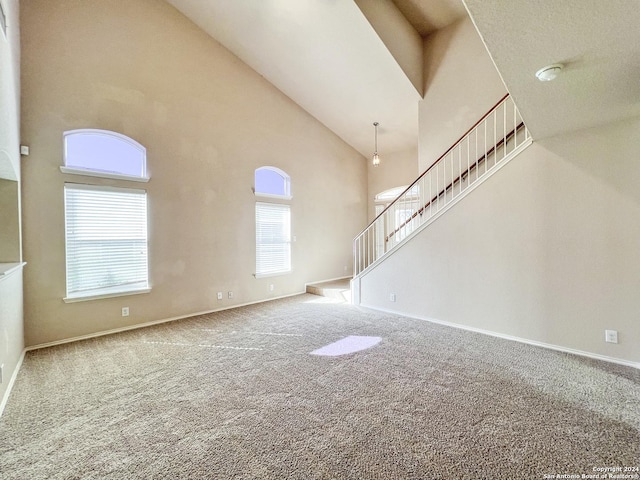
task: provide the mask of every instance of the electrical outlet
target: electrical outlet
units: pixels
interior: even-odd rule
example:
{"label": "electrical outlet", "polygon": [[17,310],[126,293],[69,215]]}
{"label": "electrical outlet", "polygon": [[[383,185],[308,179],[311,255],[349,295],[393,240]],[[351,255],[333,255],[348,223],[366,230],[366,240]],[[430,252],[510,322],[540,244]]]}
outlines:
{"label": "electrical outlet", "polygon": [[615,330],[605,330],[605,342],[610,343],[618,343],[618,332]]}
{"label": "electrical outlet", "polygon": [[396,295],[395,293],[391,293],[389,297],[389,300],[392,302],[396,302]]}
{"label": "electrical outlet", "polygon": [[269,291],[272,292],[274,291],[274,284],[269,284]]}
{"label": "electrical outlet", "polygon": [[0,366],[0,384],[4,383],[3,382],[3,376],[4,364],[3,364],[1,365]]}
{"label": "electrical outlet", "polygon": [[123,307],[122,310],[122,317],[126,317],[129,316],[129,307]]}
{"label": "electrical outlet", "polygon": [[217,292],[217,300],[222,300],[223,298],[223,293],[221,292]]}
{"label": "electrical outlet", "polygon": [[233,293],[234,292],[230,291],[228,293],[228,299],[233,299]]}

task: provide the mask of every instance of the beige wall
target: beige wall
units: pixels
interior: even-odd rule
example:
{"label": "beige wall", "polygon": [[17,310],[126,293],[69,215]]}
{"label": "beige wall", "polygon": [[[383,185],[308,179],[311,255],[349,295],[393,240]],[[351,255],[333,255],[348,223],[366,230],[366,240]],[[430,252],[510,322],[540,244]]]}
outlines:
{"label": "beige wall", "polygon": [[419,104],[419,168],[421,172],[425,170],[434,162],[493,106],[505,95],[506,89],[471,20],[468,17],[427,37],[424,42],[425,67],[424,82],[425,80],[424,98]]}
{"label": "beige wall", "polygon": [[418,152],[416,148],[402,151],[381,155],[381,163],[377,167],[373,167],[370,158],[368,162],[368,194],[369,222],[375,218],[375,204],[374,200],[376,195],[389,189],[410,184],[418,177]]}
{"label": "beige wall", "polygon": [[[362,279],[362,304],[439,320],[638,363],[640,359],[640,323],[637,316],[640,311],[640,248],[640,194],[637,187],[640,176],[640,145],[636,140],[640,135],[640,119],[546,139],[533,145]],[[619,331],[619,344],[604,343],[604,329]],[[390,292],[397,295],[397,303],[388,301]]]}
{"label": "beige wall", "polygon": [[[23,192],[25,255],[30,267],[25,271],[25,332],[27,345],[32,345],[300,292],[308,282],[351,274],[351,240],[366,222],[367,189],[365,159],[165,2],[104,0],[85,2],[66,0],[32,0],[23,4],[23,141],[30,144],[32,154],[23,166]],[[132,137],[147,147],[150,182],[144,186],[149,193],[150,277],[153,289],[149,294],[65,304],[65,276],[63,186],[65,181],[141,187],[131,182],[89,179],[60,173],[63,131],[76,128],[97,128],[113,130]],[[266,165],[276,166],[291,175],[292,188],[293,274],[255,280],[255,199],[252,193],[254,169]],[[131,314],[127,319],[120,316],[122,306],[129,306]],[[225,292],[223,301],[216,300],[217,291]],[[234,300],[227,300],[227,291],[234,291]]]}
{"label": "beige wall", "polygon": [[[0,262],[17,262],[21,261],[20,242],[20,212],[19,199],[20,183],[19,129],[20,77],[20,48],[18,0],[3,0],[2,4],[7,18],[7,38],[0,32]],[[19,360],[24,347],[23,330],[22,273],[18,270],[7,276],[0,276],[0,365],[4,364],[3,380],[0,384],[0,403],[7,391],[8,384]]]}
{"label": "beige wall", "polygon": [[8,263],[15,262],[19,262],[21,257],[20,246],[20,216],[19,193],[19,182],[10,180],[0,179],[0,263],[4,262]]}

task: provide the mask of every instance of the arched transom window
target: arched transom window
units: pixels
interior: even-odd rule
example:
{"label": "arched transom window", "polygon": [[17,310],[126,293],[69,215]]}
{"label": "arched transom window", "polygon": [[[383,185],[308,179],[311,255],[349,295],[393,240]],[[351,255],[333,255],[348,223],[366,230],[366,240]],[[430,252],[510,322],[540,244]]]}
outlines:
{"label": "arched transom window", "polygon": [[275,167],[266,166],[256,169],[255,174],[255,194],[258,195],[275,197],[285,199],[291,199],[291,186],[290,177],[283,171]]}
{"label": "arched transom window", "polygon": [[60,169],[65,173],[70,173],[111,178],[115,178],[138,181],[147,181],[146,156],[146,148],[131,138],[116,132],[94,129],[82,129],[64,132],[64,166]]}

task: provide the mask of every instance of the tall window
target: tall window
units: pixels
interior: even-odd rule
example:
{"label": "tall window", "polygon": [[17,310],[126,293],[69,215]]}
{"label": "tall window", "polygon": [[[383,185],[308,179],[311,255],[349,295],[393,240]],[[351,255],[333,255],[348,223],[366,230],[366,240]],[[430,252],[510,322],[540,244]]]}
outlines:
{"label": "tall window", "polygon": [[[376,217],[385,210],[385,217],[382,222],[377,222],[376,230],[377,244],[377,250],[380,254],[395,243],[399,242],[412,232],[414,226],[412,221],[413,217],[419,206],[420,200],[420,190],[418,185],[414,185],[410,190],[406,191],[408,186],[402,186],[383,191],[375,196],[376,210]],[[407,191],[402,200],[392,203],[404,192]],[[392,244],[386,245],[387,237]]]}
{"label": "tall window", "polygon": [[262,197],[270,202],[260,201],[256,202],[256,277],[283,274],[291,271],[291,218],[290,205],[282,202],[291,200],[290,189],[290,178],[285,172],[274,167],[263,167],[255,170],[255,193],[257,197]]}
{"label": "tall window", "polygon": [[87,185],[65,184],[67,291],[67,298],[101,295],[128,292],[148,288],[147,219],[147,196],[145,191]]}
{"label": "tall window", "polygon": [[[64,183],[67,295],[64,301],[73,301],[149,291],[148,270],[147,195],[145,190],[84,184]],[[146,151],[141,145],[123,135],[95,130],[81,130],[65,133],[65,168],[60,168],[66,173],[145,181]]]}

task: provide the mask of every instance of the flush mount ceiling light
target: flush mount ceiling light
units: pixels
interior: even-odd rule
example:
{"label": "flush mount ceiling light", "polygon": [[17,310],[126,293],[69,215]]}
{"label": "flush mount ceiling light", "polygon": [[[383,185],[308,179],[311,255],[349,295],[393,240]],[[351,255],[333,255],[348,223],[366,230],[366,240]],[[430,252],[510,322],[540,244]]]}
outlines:
{"label": "flush mount ceiling light", "polygon": [[377,166],[380,164],[380,160],[377,149],[377,139],[378,127],[379,123],[378,122],[374,122],[373,124],[375,129],[375,148],[373,158],[372,157],[372,162],[373,166]]}
{"label": "flush mount ceiling light", "polygon": [[549,65],[544,67],[536,72],[536,77],[541,81],[550,81],[555,79],[563,68],[563,64],[555,64]]}

